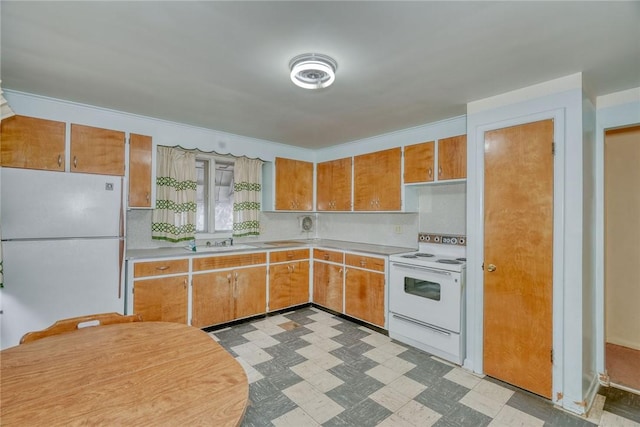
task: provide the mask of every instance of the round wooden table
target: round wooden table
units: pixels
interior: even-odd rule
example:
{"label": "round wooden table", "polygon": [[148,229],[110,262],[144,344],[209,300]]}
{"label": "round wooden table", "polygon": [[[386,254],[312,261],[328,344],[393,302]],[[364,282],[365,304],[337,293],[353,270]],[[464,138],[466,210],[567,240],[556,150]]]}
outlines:
{"label": "round wooden table", "polygon": [[248,401],[248,382],[244,370],[235,359],[206,333],[196,328],[182,324],[161,322],[135,322],[86,328],[73,332],[49,337],[1,351],[1,398],[0,421],[3,426],[51,425],[180,425],[235,426],[240,424]]}

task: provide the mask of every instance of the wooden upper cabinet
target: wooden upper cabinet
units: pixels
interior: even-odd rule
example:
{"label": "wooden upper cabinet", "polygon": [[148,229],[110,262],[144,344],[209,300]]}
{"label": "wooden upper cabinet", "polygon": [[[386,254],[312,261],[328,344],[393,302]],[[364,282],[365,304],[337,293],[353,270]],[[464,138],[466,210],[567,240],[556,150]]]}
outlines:
{"label": "wooden upper cabinet", "polygon": [[152,138],[149,136],[131,134],[129,144],[129,207],[136,207],[151,208],[152,177]]}
{"label": "wooden upper cabinet", "polygon": [[412,145],[405,146],[404,151],[404,183],[430,182],[434,181],[434,149],[435,145],[434,141],[431,141]]}
{"label": "wooden upper cabinet", "polygon": [[401,210],[401,147],[390,149],[361,155],[354,157],[354,211],[374,211]]}
{"label": "wooden upper cabinet", "polygon": [[317,164],[317,210],[322,211],[347,211],[351,210],[351,192],[352,176],[351,172],[352,158],[344,158],[331,161],[323,162]]}
{"label": "wooden upper cabinet", "polygon": [[466,178],[466,148],[467,142],[466,135],[462,135],[438,140],[438,180],[461,179]]}
{"label": "wooden upper cabinet", "polygon": [[5,167],[9,167],[61,171],[65,170],[65,143],[66,123],[16,115],[1,121],[0,138],[1,151],[0,164]]}
{"label": "wooden upper cabinet", "polygon": [[288,210],[311,211],[313,208],[313,163],[302,161],[276,157],[275,162],[275,172],[276,176],[275,185],[275,210]]}
{"label": "wooden upper cabinet", "polygon": [[124,176],[125,170],[125,134],[124,132],[73,124],[71,124],[71,172],[77,172]]}

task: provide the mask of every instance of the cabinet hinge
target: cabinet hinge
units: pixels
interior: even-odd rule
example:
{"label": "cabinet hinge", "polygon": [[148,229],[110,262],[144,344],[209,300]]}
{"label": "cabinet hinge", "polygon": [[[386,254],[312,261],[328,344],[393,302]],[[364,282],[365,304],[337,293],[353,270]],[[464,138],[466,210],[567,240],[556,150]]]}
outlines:
{"label": "cabinet hinge", "polygon": [[554,363],[554,359],[553,350],[552,348],[550,351],[550,360],[552,364]]}
{"label": "cabinet hinge", "polygon": [[552,142],[552,155],[555,155],[555,142]]}

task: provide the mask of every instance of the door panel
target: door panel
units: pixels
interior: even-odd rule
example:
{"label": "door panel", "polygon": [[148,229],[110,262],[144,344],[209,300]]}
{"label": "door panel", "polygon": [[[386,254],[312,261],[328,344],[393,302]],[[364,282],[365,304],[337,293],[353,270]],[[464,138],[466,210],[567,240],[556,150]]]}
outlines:
{"label": "door panel", "polygon": [[546,120],[492,131],[485,134],[484,280],[484,370],[487,374],[551,399],[552,386],[551,379],[552,370],[551,353],[552,346],[553,174],[553,120]]}
{"label": "door panel", "polygon": [[223,271],[194,275],[192,281],[192,325],[196,327],[204,327],[229,321],[234,319],[233,306],[233,292],[232,271]]}

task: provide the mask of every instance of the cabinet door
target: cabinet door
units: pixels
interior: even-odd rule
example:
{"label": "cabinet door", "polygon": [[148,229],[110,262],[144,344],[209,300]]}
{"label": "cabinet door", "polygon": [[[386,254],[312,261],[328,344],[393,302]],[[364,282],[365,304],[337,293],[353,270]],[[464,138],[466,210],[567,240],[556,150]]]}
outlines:
{"label": "cabinet door", "polygon": [[290,279],[291,267],[289,263],[282,264],[274,264],[269,267],[269,311],[278,310],[289,306],[290,296]]}
{"label": "cabinet door", "polygon": [[235,289],[235,318],[241,318],[264,313],[266,312],[266,267],[263,266],[238,269],[234,271]]}
{"label": "cabinet door", "polygon": [[152,172],[152,138],[149,136],[130,134],[129,153],[129,207],[136,207],[151,208]]}
{"label": "cabinet door", "polygon": [[125,167],[125,133],[123,132],[73,124],[71,126],[71,172],[77,172],[124,176]]}
{"label": "cabinet door", "polygon": [[384,312],[384,292],[385,278],[384,274],[363,270],[349,268],[346,270],[345,293],[345,313],[352,316],[384,328],[385,315]]}
{"label": "cabinet door", "polygon": [[366,211],[401,210],[401,148],[390,149],[354,157],[354,210]]}
{"label": "cabinet door", "polygon": [[155,279],[141,280],[134,281],[134,303],[133,305],[134,313],[141,314],[144,321],[162,321],[182,323],[187,323],[188,276],[180,276],[164,277]]}
{"label": "cabinet door", "polygon": [[289,306],[291,306],[308,303],[310,298],[309,291],[309,261],[301,261],[297,262],[291,263],[290,286],[290,297]]}
{"label": "cabinet door", "polygon": [[276,191],[275,206],[275,210],[292,210],[311,211],[313,207],[312,205],[313,193],[313,163],[283,158],[275,158],[276,178],[275,193]]}
{"label": "cabinet door", "polygon": [[196,327],[203,327],[226,322],[234,319],[234,312],[233,289],[234,284],[232,271],[223,271],[221,272],[216,272],[194,275],[192,279],[192,325]]}
{"label": "cabinet door", "polygon": [[66,123],[16,115],[1,121],[0,134],[1,156],[0,154],[1,166],[21,168],[64,171],[65,167],[65,141]]}
{"label": "cabinet door", "polygon": [[351,158],[346,158],[326,162],[318,163],[317,168],[317,209],[323,211],[346,211],[351,210],[351,187],[352,177],[351,168],[352,162]]}
{"label": "cabinet door", "polygon": [[434,179],[434,142],[431,141],[413,145],[405,146],[404,151],[404,183],[432,182]]}
{"label": "cabinet door", "polygon": [[438,180],[458,179],[466,178],[466,135],[457,136],[438,140]]}
{"label": "cabinet door", "polygon": [[314,264],[313,297],[313,301],[317,304],[341,313],[343,312],[343,266],[331,264],[316,261]]}

